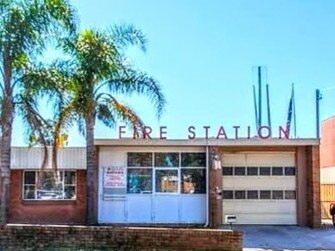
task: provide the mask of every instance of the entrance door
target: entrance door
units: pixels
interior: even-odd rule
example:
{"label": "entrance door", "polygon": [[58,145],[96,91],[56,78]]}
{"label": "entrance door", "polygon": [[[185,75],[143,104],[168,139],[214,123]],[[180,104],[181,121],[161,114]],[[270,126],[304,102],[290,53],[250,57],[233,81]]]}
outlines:
{"label": "entrance door", "polygon": [[[173,148],[152,149],[130,148],[106,148],[100,149],[99,190],[100,195],[99,204],[99,223],[128,223],[159,224],[176,224],[180,223],[197,224],[204,224],[206,220],[206,157],[205,153],[197,148],[192,150],[177,151]],[[105,183],[105,168],[119,168],[124,165],[126,172],[126,182],[125,189],[113,190],[106,190],[104,187]],[[103,193],[113,191],[107,196]],[[114,193],[114,191],[121,191],[121,194]],[[117,179],[118,177],[111,177]]]}

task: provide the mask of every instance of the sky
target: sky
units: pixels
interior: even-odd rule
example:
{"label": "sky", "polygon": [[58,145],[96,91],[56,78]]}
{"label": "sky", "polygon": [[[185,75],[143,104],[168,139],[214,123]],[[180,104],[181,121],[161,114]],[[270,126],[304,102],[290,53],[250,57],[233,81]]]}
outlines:
{"label": "sky", "polygon": [[[335,89],[330,88],[335,85],[335,0],[274,0],[270,1],[258,0],[182,0],[144,0],[140,1],[126,0],[77,0],[73,2],[79,14],[81,29],[90,28],[104,29],[116,24],[132,24],[139,28],[146,34],[148,41],[147,53],[143,53],[134,47],[128,51],[128,57],[135,67],[146,72],[159,81],[167,100],[167,106],[160,120],[156,119],[154,107],[143,97],[127,97],[123,100],[138,112],[146,124],[153,128],[153,137],[159,137],[159,126],[167,126],[167,138],[188,138],[188,126],[195,126],[198,137],[205,137],[203,126],[210,126],[209,136],[216,136],[219,126],[224,126],[229,137],[234,135],[233,125],[241,125],[240,136],[246,135],[246,127],[251,125],[254,130],[255,124],[252,87],[257,81],[255,67],[264,66],[267,72],[266,81],[269,85],[272,122],[273,129],[285,124],[291,92],[291,84],[295,84],[296,113],[297,121],[297,136],[301,138],[308,137],[315,137],[315,89],[320,88],[323,98],[321,102],[321,119],[325,119],[335,114]],[[118,138],[118,128],[110,129],[99,123],[96,127],[96,138]],[[22,135],[22,126],[19,119],[15,120],[13,146],[26,144]],[[78,146],[86,143],[74,127],[70,132],[69,145]]]}

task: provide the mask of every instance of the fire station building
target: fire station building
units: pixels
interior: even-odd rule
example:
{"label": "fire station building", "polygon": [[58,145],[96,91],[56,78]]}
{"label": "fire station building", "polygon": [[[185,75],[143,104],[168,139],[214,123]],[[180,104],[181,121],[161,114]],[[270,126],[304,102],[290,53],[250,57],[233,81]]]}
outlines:
{"label": "fire station building", "polygon": [[[320,226],[320,184],[319,141],[315,139],[268,139],[252,138],[250,139],[204,139],[182,140],[144,139],[96,139],[95,143],[97,152],[96,169],[96,215],[98,224],[129,224],[133,225],[190,224],[215,227],[226,223],[227,216],[233,216],[238,224],[305,225],[315,227]],[[56,182],[51,179],[52,173],[43,172],[44,180],[39,172],[42,160],[42,149],[13,147],[12,153],[9,222],[14,223],[84,224],[86,217],[86,186],[85,147],[67,147],[59,149]]]}

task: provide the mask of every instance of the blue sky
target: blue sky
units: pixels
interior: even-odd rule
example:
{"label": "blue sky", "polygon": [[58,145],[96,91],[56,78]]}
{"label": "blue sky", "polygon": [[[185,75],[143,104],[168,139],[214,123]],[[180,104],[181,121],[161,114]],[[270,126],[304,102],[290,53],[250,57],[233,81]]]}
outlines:
{"label": "blue sky", "polygon": [[[204,136],[202,126],[206,125],[211,126],[210,136],[215,136],[219,126],[224,125],[228,134],[233,135],[232,125],[239,125],[243,127],[255,124],[252,91],[252,85],[256,78],[252,68],[259,65],[267,66],[267,81],[270,87],[272,114],[272,124],[276,127],[285,123],[291,90],[291,82],[295,84],[298,137],[315,137],[315,88],[323,89],[335,85],[335,0],[274,0],[270,1],[258,0],[234,0],[229,1],[217,0],[206,1],[202,0],[145,0],[141,1],[123,0],[78,0],[73,2],[80,14],[81,28],[105,28],[113,24],[130,23],[142,29],[148,39],[148,50],[145,54],[135,49],[129,50],[129,57],[137,68],[144,70],[159,81],[169,102],[159,123],[155,117],[154,110],[144,98],[131,97],[124,100],[142,115],[145,122],[153,127],[156,137],[160,125],[167,126],[168,138],[186,138],[188,125],[193,125],[197,128],[198,136]],[[321,106],[321,118],[324,119],[335,114],[335,90],[324,90]],[[115,129],[110,129],[98,124],[96,130],[96,138],[110,138],[116,136]],[[84,139],[73,129],[70,133],[70,145],[84,145]],[[21,135],[14,133],[13,145],[25,144]],[[18,119],[15,126],[16,133],[20,131],[20,124]]]}

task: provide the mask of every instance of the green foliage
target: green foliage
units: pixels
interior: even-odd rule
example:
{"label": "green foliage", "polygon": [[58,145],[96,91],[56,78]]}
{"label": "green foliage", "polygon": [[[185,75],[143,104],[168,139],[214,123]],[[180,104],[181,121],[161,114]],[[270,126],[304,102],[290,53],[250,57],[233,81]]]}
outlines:
{"label": "green foliage", "polygon": [[[67,61],[59,62],[51,67],[44,70],[51,72],[45,76],[57,75],[62,77],[51,77],[51,82],[55,82],[52,86],[63,86],[63,101],[66,99],[60,106],[59,118],[62,117],[62,122],[71,125],[75,122],[77,123],[80,131],[84,133],[86,124],[88,120],[95,122],[96,118],[104,123],[107,127],[114,127],[117,121],[122,121],[131,127],[140,129],[144,126],[143,122],[133,109],[117,100],[117,94],[128,95],[134,94],[142,95],[148,98],[151,102],[156,110],[158,118],[162,113],[166,102],[161,89],[157,82],[145,73],[138,70],[128,63],[126,59],[126,49],[130,46],[138,46],[140,49],[145,50],[146,41],[145,37],[141,31],[131,25],[116,26],[105,31],[86,29],[70,38],[63,39],[61,43],[61,47],[65,53],[69,55],[71,59]],[[52,73],[55,70],[57,74]]]}

